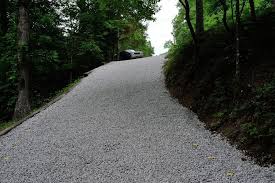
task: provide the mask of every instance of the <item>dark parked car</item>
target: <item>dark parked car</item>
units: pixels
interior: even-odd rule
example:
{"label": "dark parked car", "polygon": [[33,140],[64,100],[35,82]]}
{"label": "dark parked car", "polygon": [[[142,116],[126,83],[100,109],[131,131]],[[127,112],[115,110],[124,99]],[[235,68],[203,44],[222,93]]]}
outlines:
{"label": "dark parked car", "polygon": [[142,51],[129,50],[125,50],[121,52],[120,53],[120,60],[127,60],[131,59],[140,58],[144,57],[144,55]]}

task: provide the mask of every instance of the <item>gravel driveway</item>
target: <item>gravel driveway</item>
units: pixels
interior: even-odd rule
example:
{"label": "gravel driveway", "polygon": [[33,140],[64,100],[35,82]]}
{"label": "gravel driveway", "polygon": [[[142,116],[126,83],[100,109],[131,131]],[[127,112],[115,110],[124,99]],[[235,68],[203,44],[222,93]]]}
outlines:
{"label": "gravel driveway", "polygon": [[164,85],[163,76],[161,72],[164,60],[163,56],[120,62],[113,62],[95,70],[62,99],[4,136],[0,137],[0,183],[22,182],[45,183],[73,182],[94,183],[102,182],[111,183],[128,183],[135,182],[142,183],[219,182],[264,183],[275,182],[275,168],[262,168],[249,161],[242,161],[245,157],[238,151],[218,136],[211,135],[193,113],[183,107],[170,97]]}

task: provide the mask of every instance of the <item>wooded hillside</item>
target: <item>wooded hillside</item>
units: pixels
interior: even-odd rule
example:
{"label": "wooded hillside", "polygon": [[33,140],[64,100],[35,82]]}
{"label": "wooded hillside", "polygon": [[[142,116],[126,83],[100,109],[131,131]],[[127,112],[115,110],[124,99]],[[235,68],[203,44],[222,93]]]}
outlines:
{"label": "wooded hillside", "polygon": [[263,164],[275,163],[275,110],[274,106],[275,102],[275,64],[274,60],[275,56],[275,24],[274,1],[260,0],[211,0],[207,1],[199,0],[194,1],[184,0],[179,0],[179,14],[174,21],[174,33],[175,41],[167,43],[170,47],[168,61],[165,66],[166,83],[172,95],[179,99],[182,104],[190,108],[199,115],[200,119],[205,122],[207,127],[213,131],[221,133],[241,149],[245,150]]}

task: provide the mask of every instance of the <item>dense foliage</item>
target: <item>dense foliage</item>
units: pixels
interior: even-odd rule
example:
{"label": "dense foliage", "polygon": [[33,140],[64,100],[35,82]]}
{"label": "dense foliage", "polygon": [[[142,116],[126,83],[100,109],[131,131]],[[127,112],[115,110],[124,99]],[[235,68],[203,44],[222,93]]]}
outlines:
{"label": "dense foliage", "polygon": [[[179,13],[173,22],[174,28],[173,34],[175,38],[175,43],[171,45],[169,53],[170,53],[171,57],[176,58],[180,51],[190,42],[192,38],[189,30],[185,20],[185,12],[182,6],[181,7],[179,3]],[[226,29],[223,26],[223,9],[222,4],[219,2],[224,0],[210,0],[208,1],[204,0],[204,26],[206,31],[213,28]],[[226,0],[227,6],[227,21],[229,25],[235,24],[235,0]],[[271,0],[254,0],[256,12],[259,16],[262,12],[271,7]],[[242,7],[244,5],[243,10],[242,19],[247,19],[250,14],[250,9],[249,5],[248,0],[242,1]],[[191,17],[192,24],[195,25],[196,23],[196,10],[195,1],[190,1]],[[234,4],[231,7],[231,1]]]}
{"label": "dense foliage", "polygon": [[[125,49],[136,49],[144,52],[146,56],[153,55],[153,48],[147,38],[146,31],[147,28],[145,22],[148,20],[153,20],[153,14],[158,10],[157,1],[127,0],[122,1],[116,0],[65,0],[55,1],[47,0],[43,1],[31,0],[28,9],[30,20],[30,41],[28,50],[28,54],[30,58],[31,78],[31,102],[32,108],[38,107],[56,92],[83,74],[83,73],[112,60],[116,60],[118,51]],[[17,98],[18,66],[17,56],[18,50],[17,42],[18,38],[18,0],[1,0],[0,29],[1,27],[0,42],[0,121],[11,118]]]}

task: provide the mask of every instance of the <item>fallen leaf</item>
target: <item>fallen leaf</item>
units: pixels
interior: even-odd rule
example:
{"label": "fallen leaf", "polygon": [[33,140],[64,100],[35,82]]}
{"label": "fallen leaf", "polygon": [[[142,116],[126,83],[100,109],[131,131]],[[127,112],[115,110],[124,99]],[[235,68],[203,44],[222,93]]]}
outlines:
{"label": "fallen leaf", "polygon": [[211,160],[217,159],[213,156],[209,156],[208,159]]}
{"label": "fallen leaf", "polygon": [[193,149],[194,148],[196,148],[200,145],[196,144],[192,144]]}
{"label": "fallen leaf", "polygon": [[228,171],[227,174],[227,176],[234,176],[235,175],[234,171]]}
{"label": "fallen leaf", "polygon": [[10,160],[10,156],[4,156],[3,159],[6,160]]}

